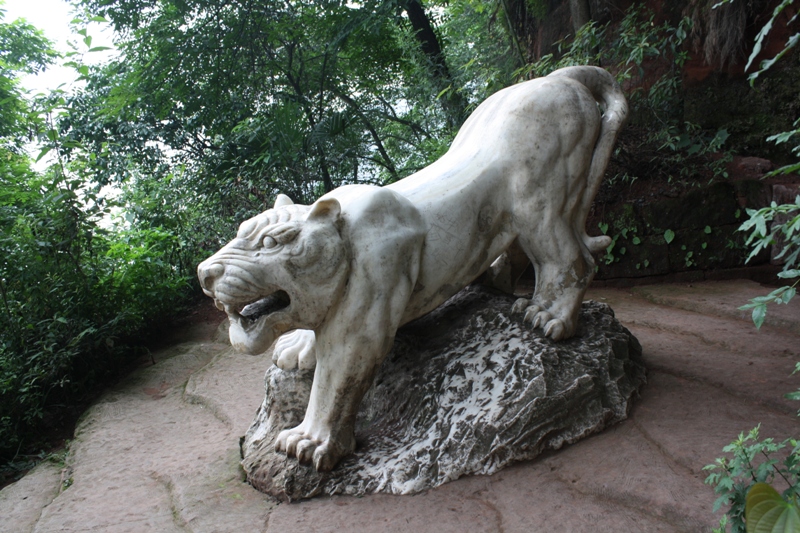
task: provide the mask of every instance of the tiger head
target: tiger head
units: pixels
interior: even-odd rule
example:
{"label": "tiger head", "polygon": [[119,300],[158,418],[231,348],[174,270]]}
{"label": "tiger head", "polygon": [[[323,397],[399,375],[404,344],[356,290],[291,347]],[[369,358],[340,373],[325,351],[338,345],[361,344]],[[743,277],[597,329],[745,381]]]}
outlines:
{"label": "tiger head", "polygon": [[344,289],[349,271],[348,249],[339,232],[343,223],[340,204],[336,199],[322,199],[310,206],[294,205],[285,195],[279,195],[275,207],[242,223],[234,239],[198,266],[198,276],[205,294],[213,298],[216,306],[227,313],[230,321],[230,340],[236,350],[254,355],[265,352],[277,337],[293,329],[315,329],[320,325]]}

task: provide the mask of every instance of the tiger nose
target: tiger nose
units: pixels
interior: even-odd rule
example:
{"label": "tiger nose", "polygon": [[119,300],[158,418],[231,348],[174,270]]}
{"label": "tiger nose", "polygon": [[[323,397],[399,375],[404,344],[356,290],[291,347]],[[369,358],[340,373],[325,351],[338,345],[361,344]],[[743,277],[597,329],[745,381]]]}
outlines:
{"label": "tiger nose", "polygon": [[222,276],[225,269],[223,265],[219,263],[209,263],[203,262],[198,267],[198,276],[201,286],[206,294],[213,296],[208,292],[213,290],[213,285],[215,280]]}

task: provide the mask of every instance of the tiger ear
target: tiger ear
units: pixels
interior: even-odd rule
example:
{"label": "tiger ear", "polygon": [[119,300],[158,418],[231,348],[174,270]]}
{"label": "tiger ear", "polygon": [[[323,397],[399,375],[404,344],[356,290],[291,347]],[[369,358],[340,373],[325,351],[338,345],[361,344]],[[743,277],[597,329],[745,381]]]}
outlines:
{"label": "tiger ear", "polygon": [[329,222],[336,223],[341,219],[341,204],[334,198],[329,198],[327,199],[320,199],[311,206],[311,209],[306,218],[306,220],[322,221],[327,219]]}
{"label": "tiger ear", "polygon": [[281,194],[277,194],[275,202],[273,208],[277,208],[289,205],[293,205],[292,201],[287,195]]}

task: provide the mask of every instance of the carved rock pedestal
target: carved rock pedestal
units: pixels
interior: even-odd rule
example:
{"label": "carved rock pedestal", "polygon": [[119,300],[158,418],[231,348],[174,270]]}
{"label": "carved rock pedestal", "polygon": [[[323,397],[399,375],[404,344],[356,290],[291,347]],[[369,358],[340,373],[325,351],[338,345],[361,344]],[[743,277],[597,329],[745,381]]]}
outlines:
{"label": "carved rock pedestal", "polygon": [[437,310],[399,330],[392,352],[388,355],[362,403],[356,430],[358,448],[331,472],[321,473],[273,451],[273,443],[278,431],[302,422],[313,378],[313,371],[283,371],[272,365],[266,373],[266,397],[242,443],[243,466],[253,487],[284,500],[309,498],[317,495],[383,493],[408,494],[423,491],[468,474],[491,474],[516,461],[531,459],[548,449],[556,450],[626,418],[632,397],[646,380],[639,341],[614,318],[613,311],[604,303],[584,302],[577,336],[566,341],[554,343],[510,313],[514,298],[474,285],[462,291]]}

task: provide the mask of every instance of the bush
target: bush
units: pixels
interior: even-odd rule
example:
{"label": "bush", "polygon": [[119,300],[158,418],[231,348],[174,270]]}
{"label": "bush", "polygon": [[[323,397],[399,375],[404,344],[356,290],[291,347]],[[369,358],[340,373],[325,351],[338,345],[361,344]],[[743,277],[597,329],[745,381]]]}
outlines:
{"label": "bush", "polygon": [[39,445],[40,435],[73,407],[84,402],[93,390],[137,354],[136,335],[156,320],[175,314],[175,307],[189,295],[189,273],[180,267],[181,244],[175,235],[160,228],[136,229],[107,226],[109,207],[103,199],[77,181],[69,181],[52,174],[48,179],[31,174],[8,173],[0,176],[4,193],[0,201],[0,332],[0,456],[5,464],[21,451]]}
{"label": "bush", "polygon": [[[749,531],[781,532],[786,531],[800,531],[800,508],[797,503],[800,492],[800,441],[792,437],[776,444],[772,438],[760,440],[758,426],[746,435],[742,434],[722,450],[733,456],[720,458],[704,469],[711,471],[705,482],[715,487],[715,492],[720,495],[715,504],[714,511],[724,504],[730,506],[715,532],[726,532],[729,524],[733,533]],[[783,244],[783,251],[776,257],[784,262],[779,277],[786,280],[795,280],[793,284],[781,287],[764,296],[758,297],[739,309],[746,310],[751,309],[753,322],[759,329],[765,320],[768,304],[787,304],[796,294],[796,289],[800,281],[800,270],[796,268],[800,259],[800,195],[794,203],[779,205],[774,202],[769,206],[758,210],[748,209],[749,218],[738,230],[750,233],[746,243],[752,247],[748,260],[780,240]],[[764,40],[782,11],[793,4],[795,0],[783,0],[774,10],[771,18],[759,33],[745,71],[749,68],[759,53]],[[762,62],[758,70],[749,76],[752,83],[800,41],[800,33],[796,33],[789,40],[782,51],[772,58]],[[794,130],[773,135],[767,139],[775,143],[798,142],[800,121],[796,121]],[[779,168],[768,175],[793,173],[800,169],[800,162]],[[800,390],[783,395],[789,399],[800,400]],[[779,494],[772,486],[777,480],[782,486],[783,492]],[[800,144],[791,151],[800,155]],[[800,372],[800,362],[795,366],[795,373]]]}
{"label": "bush", "polygon": [[760,427],[756,427],[746,434],[740,434],[737,439],[722,449],[729,457],[717,458],[715,463],[703,468],[710,472],[704,483],[714,486],[715,493],[719,495],[714,505],[715,513],[721,506],[730,506],[715,532],[725,532],[729,525],[731,533],[744,533],[748,530],[745,521],[748,493],[757,483],[780,484],[783,490],[782,497],[785,501],[794,502],[800,494],[800,443],[795,439],[787,439],[781,442],[775,442],[773,438],[760,439],[759,432]]}

